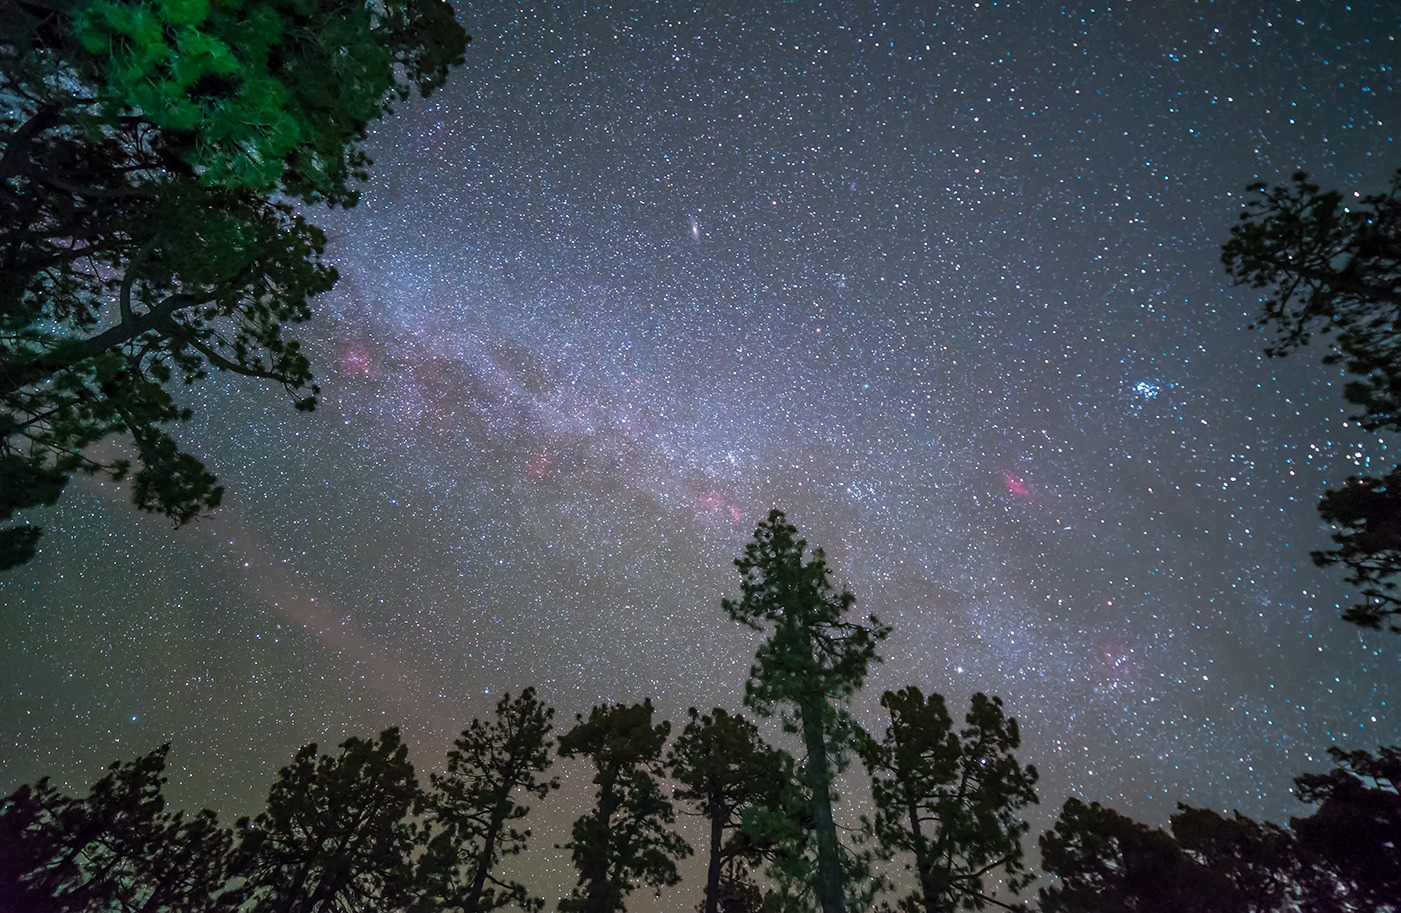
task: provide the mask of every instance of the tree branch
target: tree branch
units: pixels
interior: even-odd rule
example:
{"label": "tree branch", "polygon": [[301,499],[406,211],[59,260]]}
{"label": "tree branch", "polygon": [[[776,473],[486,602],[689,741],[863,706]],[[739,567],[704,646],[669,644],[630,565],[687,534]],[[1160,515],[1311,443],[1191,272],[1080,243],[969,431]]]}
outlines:
{"label": "tree branch", "polygon": [[976,896],[980,899],[986,902],[1006,910],[1013,911],[1013,913],[1021,913],[1025,908],[1018,905],[1010,905],[1001,901],[978,892]]}
{"label": "tree branch", "polygon": [[[1318,283],[1323,286],[1352,294],[1374,302],[1401,307],[1401,292],[1355,279],[1331,270],[1324,270],[1302,265],[1292,265],[1292,270],[1301,277]],[[1281,266],[1282,270],[1289,271],[1290,266]]]}
{"label": "tree branch", "polygon": [[6,150],[0,160],[0,180],[4,180],[19,173],[23,165],[22,157],[27,155],[27,148],[30,142],[37,134],[62,122],[62,107],[56,104],[50,103],[41,106],[29,119],[7,138]]}
{"label": "tree branch", "polygon": [[168,297],[152,310],[136,316],[92,337],[70,343],[61,343],[47,354],[19,364],[0,362],[0,399],[6,398],[24,387],[42,380],[128,342],[149,331],[166,329],[171,317],[183,309],[209,301],[209,297],[196,296],[177,293]]}

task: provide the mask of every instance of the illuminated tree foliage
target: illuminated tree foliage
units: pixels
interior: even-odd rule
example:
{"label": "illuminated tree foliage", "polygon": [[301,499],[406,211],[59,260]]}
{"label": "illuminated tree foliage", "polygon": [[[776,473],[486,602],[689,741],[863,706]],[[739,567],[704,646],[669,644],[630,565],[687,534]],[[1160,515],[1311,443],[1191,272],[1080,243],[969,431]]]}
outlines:
{"label": "illuminated tree foliage", "polygon": [[845,905],[841,854],[833,811],[833,778],[840,769],[856,728],[846,709],[846,700],[859,688],[876,656],[876,646],[890,631],[871,616],[864,625],[846,618],[856,599],[848,590],[835,588],[820,548],[811,552],[781,511],[774,510],[756,531],[743,556],[735,561],[741,575],[741,599],[724,601],[723,606],[730,617],[769,636],[760,647],[746,687],[745,705],[766,716],[779,704],[792,709],[796,715],[783,714],[785,727],[801,736],[804,749],[803,776],[808,796],[808,817],[816,851],[815,891],[823,913],[842,913]]}
{"label": "illuminated tree foliage", "polygon": [[[1238,283],[1267,291],[1259,324],[1275,334],[1266,354],[1279,357],[1323,337],[1325,364],[1341,364],[1349,375],[1344,395],[1357,409],[1354,418],[1367,430],[1401,431],[1401,170],[1387,192],[1349,201],[1338,191],[1324,191],[1300,172],[1289,184],[1271,188],[1259,183],[1250,188],[1252,198],[1222,251],[1227,270]],[[1346,611],[1344,618],[1361,626],[1401,632],[1401,596],[1396,588],[1401,576],[1401,468],[1381,478],[1355,477],[1322,498],[1319,512],[1333,527],[1334,548],[1313,553],[1320,566],[1343,565],[1363,600]]]}
{"label": "illuminated tree foliage", "polygon": [[[325,236],[298,213],[296,201],[350,206],[370,164],[361,148],[367,127],[397,100],[436,88],[462,56],[466,38],[445,0],[219,0],[17,0],[0,5],[0,522],[0,567],[31,558],[41,530],[16,516],[26,508],[54,503],[75,472],[128,478],[135,505],[183,523],[219,503],[223,491],[203,464],[177,446],[171,427],[191,416],[178,391],[218,371],[282,385],[301,409],[312,409],[317,395],[308,360],[286,329],[309,318],[309,299],[331,287],[337,274],[323,259]],[[126,443],[95,448],[114,434]]]}

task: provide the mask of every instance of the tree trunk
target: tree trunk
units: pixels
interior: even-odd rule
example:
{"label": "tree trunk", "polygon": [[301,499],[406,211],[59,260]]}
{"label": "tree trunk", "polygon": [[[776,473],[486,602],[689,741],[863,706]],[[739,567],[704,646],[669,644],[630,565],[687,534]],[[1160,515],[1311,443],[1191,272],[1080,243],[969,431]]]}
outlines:
{"label": "tree trunk", "polygon": [[[944,907],[940,902],[938,887],[934,882],[932,875],[933,861],[930,857],[929,846],[923,835],[918,813],[918,802],[911,785],[909,771],[900,769],[897,759],[893,770],[900,785],[911,836],[911,845],[915,859],[915,867],[921,890],[921,902],[924,913],[945,913]],[[901,758],[901,733],[898,726],[893,729],[894,745],[893,758]]]}
{"label": "tree trunk", "polygon": [[718,909],[720,881],[722,870],[722,856],[721,852],[724,835],[725,814],[721,801],[713,795],[708,805],[708,812],[710,823],[710,845],[703,913],[717,913]]}
{"label": "tree trunk", "polygon": [[907,814],[909,818],[916,870],[921,890],[921,897],[924,913],[941,913],[942,909],[938,901],[938,891],[932,877],[932,861],[929,857],[929,850],[922,833],[918,818],[917,805],[906,789]]}
{"label": "tree trunk", "polygon": [[596,813],[597,831],[593,835],[594,843],[579,865],[582,882],[585,886],[582,913],[612,913],[613,904],[610,871],[612,817],[619,801],[615,793],[616,776],[606,776],[600,784],[599,804]]}
{"label": "tree trunk", "polygon": [[823,722],[823,704],[821,700],[809,698],[799,705],[804,742],[808,758],[806,775],[811,793],[811,812],[817,839],[818,882],[816,886],[818,897],[823,913],[845,913],[842,881],[831,795],[831,773],[828,761]]}
{"label": "tree trunk", "polygon": [[495,844],[504,822],[499,802],[494,810],[484,837],[482,851],[464,902],[464,910],[468,913],[477,913],[487,877],[492,864]]}

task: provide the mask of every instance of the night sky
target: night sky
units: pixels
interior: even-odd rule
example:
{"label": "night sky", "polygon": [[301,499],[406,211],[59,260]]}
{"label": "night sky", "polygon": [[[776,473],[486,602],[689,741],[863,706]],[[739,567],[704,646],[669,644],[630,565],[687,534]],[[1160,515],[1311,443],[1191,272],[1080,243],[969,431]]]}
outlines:
{"label": "night sky", "polygon": [[[1160,824],[1179,801],[1281,820],[1308,810],[1288,793],[1293,775],[1326,767],[1325,749],[1401,742],[1401,641],[1340,622],[1341,572],[1313,568],[1308,552],[1328,545],[1314,505],[1327,485],[1395,463],[1387,441],[1348,425],[1339,378],[1310,350],[1283,360],[1264,359],[1253,292],[1229,287],[1218,253],[1253,181],[1281,182],[1300,167],[1325,186],[1376,193],[1401,161],[1401,8],[1390,2],[983,3],[544,4],[551,12],[458,6],[472,36],[466,64],[437,95],[404,106],[371,133],[374,174],[355,210],[314,213],[343,278],[300,334],[314,353],[324,402],[310,417],[251,381],[216,378],[188,397],[198,413],[180,437],[229,487],[222,509],[182,530],[131,509],[120,486],[84,480],[37,518],[48,527],[39,559],[0,581],[0,791],[49,773],[65,788],[82,789],[109,763],[173,741],[170,794],[177,805],[251,813],[296,747],[401,725],[422,771],[439,763],[453,734],[507,693],[533,684],[565,723],[596,702],[652,699],[677,722],[688,706],[737,708],[758,637],[725,618],[719,599],[738,590],[733,561],[771,506],[784,508],[859,599],[895,630],[856,708],[875,727],[881,690],[912,684],[948,695],[958,714],[978,689],[1002,696],[1023,726],[1023,756],[1042,770],[1037,832],[1072,793]],[[578,815],[589,775],[572,766],[542,830]],[[545,837],[531,854],[540,869],[567,865]]]}

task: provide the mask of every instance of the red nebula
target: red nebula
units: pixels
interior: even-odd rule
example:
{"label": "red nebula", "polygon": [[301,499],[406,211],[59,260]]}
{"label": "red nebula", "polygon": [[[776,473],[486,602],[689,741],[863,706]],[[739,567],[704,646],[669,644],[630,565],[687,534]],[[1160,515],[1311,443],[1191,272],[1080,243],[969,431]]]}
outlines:
{"label": "red nebula", "polygon": [[339,358],[339,366],[343,374],[351,376],[367,377],[371,374],[373,367],[373,355],[365,345],[357,343],[346,348]]}
{"label": "red nebula", "polygon": [[554,475],[556,463],[552,455],[545,451],[537,451],[528,456],[525,463],[525,475],[530,479],[536,481],[545,481]]}
{"label": "red nebula", "polygon": [[1004,480],[1007,491],[1017,497],[1025,498],[1030,496],[1030,492],[1022,480],[1010,473],[1004,472]]}
{"label": "red nebula", "polygon": [[1138,679],[1142,664],[1134,654],[1133,649],[1115,641],[1100,644],[1097,649],[1099,664],[1099,686],[1114,689],[1129,687],[1135,684]]}
{"label": "red nebula", "polygon": [[695,495],[695,503],[701,517],[722,520],[727,520],[732,523],[738,523],[742,520],[744,515],[738,504],[724,496],[721,492],[714,488],[708,488]]}

